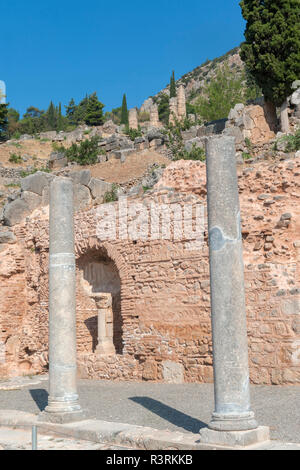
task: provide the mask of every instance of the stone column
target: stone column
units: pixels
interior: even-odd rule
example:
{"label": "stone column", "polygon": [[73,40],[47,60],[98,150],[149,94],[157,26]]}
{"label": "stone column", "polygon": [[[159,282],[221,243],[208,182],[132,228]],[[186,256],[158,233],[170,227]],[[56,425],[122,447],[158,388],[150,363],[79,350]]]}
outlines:
{"label": "stone column", "polygon": [[178,98],[174,97],[170,99],[169,104],[169,109],[170,113],[169,118],[169,123],[174,125],[175,123],[175,119],[178,119],[177,106],[177,99]]}
{"label": "stone column", "polygon": [[186,117],[186,104],[185,89],[183,85],[180,85],[178,89],[177,94],[178,109],[177,111],[179,120],[184,120]]}
{"label": "stone column", "polygon": [[153,104],[151,107],[150,112],[150,126],[153,127],[159,128],[160,126],[159,117],[158,108],[157,104]]}
{"label": "stone column", "polygon": [[[266,440],[269,428],[260,428],[257,434],[257,424],[250,406],[248,352],[244,284],[244,274],[239,200],[235,154],[235,139],[229,135],[209,138],[206,145],[207,164],[208,223],[209,237],[210,267],[211,311],[212,323],[215,408],[209,428],[200,431],[203,441],[221,443],[224,436],[223,431],[249,431],[248,438],[252,442],[259,440]],[[239,440],[238,433],[233,433],[235,439]]]}
{"label": "stone column", "polygon": [[70,178],[56,177],[50,185],[50,232],[49,237],[50,241],[49,256],[49,371],[50,389],[48,401],[48,405],[45,410],[40,416],[41,420],[63,423],[83,419],[83,414],[78,399],[76,379],[76,334],[75,297],[75,266],[74,243],[73,200],[73,184]]}
{"label": "stone column", "polygon": [[129,110],[129,128],[134,129],[138,129],[138,117],[136,108],[134,108]]}
{"label": "stone column", "polygon": [[98,311],[98,344],[96,349],[96,353],[100,355],[105,355],[116,354],[115,348],[113,342],[113,322],[112,299],[112,295],[109,293],[94,293],[90,295],[95,301]]}

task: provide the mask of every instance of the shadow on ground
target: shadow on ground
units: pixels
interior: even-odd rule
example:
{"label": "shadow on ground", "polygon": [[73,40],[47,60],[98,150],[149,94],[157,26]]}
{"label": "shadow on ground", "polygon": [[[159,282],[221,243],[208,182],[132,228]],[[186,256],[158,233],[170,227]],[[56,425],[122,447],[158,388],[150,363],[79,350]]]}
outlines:
{"label": "shadow on ground", "polygon": [[40,410],[41,411],[43,411],[47,405],[48,403],[48,392],[44,389],[33,389],[29,390],[31,396]]}
{"label": "shadow on ground", "polygon": [[169,422],[178,427],[182,428],[186,431],[193,433],[199,433],[199,430],[204,427],[207,427],[207,424],[184,413],[179,411],[174,408],[170,407],[159,401],[148,397],[130,397],[129,399],[134,402],[142,406],[163,419]]}

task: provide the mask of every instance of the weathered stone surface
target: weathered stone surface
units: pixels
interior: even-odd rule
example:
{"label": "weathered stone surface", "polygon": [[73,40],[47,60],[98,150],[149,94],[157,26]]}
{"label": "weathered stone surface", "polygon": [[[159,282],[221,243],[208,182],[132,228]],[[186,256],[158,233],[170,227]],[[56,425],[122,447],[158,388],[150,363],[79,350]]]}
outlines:
{"label": "weathered stone surface", "polygon": [[163,373],[162,371],[163,378],[166,383],[172,383],[179,384],[184,383],[184,368],[182,364],[171,361],[165,361],[162,363],[163,369]]}
{"label": "weathered stone surface", "polygon": [[49,163],[49,167],[50,169],[63,168],[63,167],[67,166],[68,162],[67,158],[66,158],[64,153],[60,152],[53,152],[50,154]]}
{"label": "weathered stone surface", "polygon": [[169,123],[173,125],[175,124],[176,119],[178,119],[178,112],[177,99],[178,98],[174,97],[170,99],[169,104],[170,115],[169,116]]}
{"label": "weathered stone surface", "polygon": [[16,199],[10,203],[6,204],[4,208],[4,215],[3,213],[4,224],[10,226],[14,226],[14,225],[19,223],[30,213],[30,209],[28,205],[24,200],[20,199]]}
{"label": "weathered stone surface", "polygon": [[79,184],[83,185],[88,186],[89,183],[91,178],[91,173],[89,169],[85,169],[83,170],[70,172],[70,176],[72,180],[75,184]]}
{"label": "weathered stone surface", "polygon": [[150,126],[156,128],[162,127],[159,121],[159,117],[158,108],[157,104],[153,104],[150,109]]}
{"label": "weathered stone surface", "polygon": [[253,414],[250,410],[249,372],[244,281],[244,274],[240,211],[235,153],[235,143],[232,137],[221,136],[208,139],[206,143],[207,167],[207,192],[210,271],[210,287],[213,345],[215,400],[215,409],[208,428],[223,431],[238,431],[256,429],[257,425]]}
{"label": "weathered stone surface", "polygon": [[129,128],[134,129],[138,129],[138,120],[137,109],[135,108],[131,109],[130,108],[128,115],[129,124]]}
{"label": "weathered stone surface", "polygon": [[271,125],[269,117],[268,106],[252,105],[246,107],[242,104],[237,104],[230,112],[226,124],[226,128],[224,132],[225,135],[231,135],[235,137],[237,144],[243,143],[245,139],[249,139],[252,143],[261,144],[268,142],[276,136],[272,129],[273,124]]}
{"label": "weathered stone surface", "polygon": [[43,132],[39,134],[39,135],[41,139],[45,139],[54,140],[56,138],[57,134],[57,132],[55,131],[46,131],[48,132]]}
{"label": "weathered stone surface", "polygon": [[185,89],[183,85],[182,84],[178,87],[177,96],[177,100],[178,106],[177,111],[178,117],[180,120],[184,120],[186,117],[186,104]]}
{"label": "weathered stone surface", "polygon": [[[95,209],[75,214],[77,273],[77,292],[76,296],[78,361],[81,373],[90,378],[116,380],[142,380],[143,363],[150,357],[157,363],[157,380],[162,381],[162,361],[169,360],[184,364],[185,382],[213,382],[210,316],[208,245],[205,239],[200,249],[190,240],[139,240],[135,243],[130,240],[98,240]],[[300,287],[298,263],[300,251],[299,225],[300,209],[299,194],[300,157],[293,159],[294,171],[288,171],[289,161],[261,161],[238,169],[245,266],[245,278],[250,368],[250,379],[253,384],[300,384],[300,378],[297,345],[298,337],[296,320],[300,314],[287,314],[282,311],[282,301],[300,298],[294,289]],[[27,218],[24,224],[14,228],[18,241],[11,245],[2,245],[5,251],[0,253],[0,320],[2,335],[0,340],[10,345],[11,354],[7,355],[6,363],[0,363],[0,378],[15,375],[43,373],[47,372],[48,356],[47,288],[48,284],[48,211],[44,208]],[[204,161],[176,161],[169,164],[163,171],[163,175],[152,191],[143,192],[144,181],[133,181],[133,186],[139,185],[136,198],[129,201],[150,205],[152,203],[183,204],[195,199],[205,208],[206,186],[206,170]],[[94,350],[97,337],[97,311],[85,289],[86,285],[100,291],[106,291],[107,285],[112,286],[118,277],[122,286],[122,301],[114,299],[114,316],[119,325],[118,355],[102,361],[97,360]],[[288,227],[275,228],[282,214],[292,214]],[[274,237],[272,250],[264,252],[267,237]],[[272,198],[276,203],[269,207],[264,206],[264,201]],[[266,194],[267,199],[257,200],[259,194]],[[119,201],[114,206],[118,215]],[[117,216],[117,234],[120,222]],[[108,271],[108,266],[116,265]]]}
{"label": "weathered stone surface", "polygon": [[16,237],[13,232],[9,231],[5,230],[7,231],[0,231],[0,243],[7,243],[11,244],[16,242]]}
{"label": "weathered stone surface", "polygon": [[86,209],[90,207],[92,199],[91,196],[90,190],[85,186],[81,184],[74,184],[74,210],[77,211]]}
{"label": "weathered stone surface", "polygon": [[78,401],[76,381],[76,321],[75,298],[75,287],[76,283],[75,272],[74,237],[73,204],[73,184],[70,179],[62,178],[55,178],[52,183],[50,189],[50,223],[49,258],[49,376],[50,389],[48,400],[48,405],[40,416],[40,420],[52,422],[69,422],[82,419],[82,411]]}
{"label": "weathered stone surface", "polygon": [[93,178],[91,178],[91,179],[88,186],[89,186],[92,196],[95,199],[100,199],[104,196],[106,192],[111,190],[112,188],[112,184],[99,179]]}
{"label": "weathered stone surface", "polygon": [[28,206],[31,212],[37,208],[42,205],[42,196],[39,195],[35,193],[28,191],[23,191],[21,195],[21,200],[23,200]]}
{"label": "weathered stone surface", "polygon": [[205,147],[205,138],[196,137],[185,142],[185,143],[184,147],[187,152],[191,152],[194,147],[204,149]]}
{"label": "weathered stone surface", "polygon": [[116,132],[118,127],[112,120],[108,120],[110,121],[106,121],[102,127],[103,132],[106,134],[112,134]]}
{"label": "weathered stone surface", "polygon": [[45,186],[49,185],[49,183],[52,178],[52,176],[47,173],[46,173],[39,171],[35,173],[24,178],[22,178],[21,183],[21,187],[22,191],[29,191],[37,194],[41,196],[42,196],[42,193]]}

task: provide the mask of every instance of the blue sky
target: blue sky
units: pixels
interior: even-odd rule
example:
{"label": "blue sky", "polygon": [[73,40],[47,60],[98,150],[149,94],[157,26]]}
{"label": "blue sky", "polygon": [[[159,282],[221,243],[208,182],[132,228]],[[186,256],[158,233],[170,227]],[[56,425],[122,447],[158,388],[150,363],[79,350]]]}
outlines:
{"label": "blue sky", "polygon": [[61,102],[64,106],[73,97],[77,103],[86,93],[97,92],[99,99],[106,105],[104,112],[121,105],[122,95],[126,93],[129,107],[140,106],[147,97],[157,92],[167,84],[173,68],[177,78],[204,62],[207,58],[212,59],[225,53],[243,41],[244,25],[238,0],[160,0],[144,1],[130,0],[126,1],[78,0],[4,0],[1,5],[0,49],[1,53],[0,79],[6,82],[7,98],[11,106],[23,113],[30,104],[45,110],[52,99],[55,104]]}

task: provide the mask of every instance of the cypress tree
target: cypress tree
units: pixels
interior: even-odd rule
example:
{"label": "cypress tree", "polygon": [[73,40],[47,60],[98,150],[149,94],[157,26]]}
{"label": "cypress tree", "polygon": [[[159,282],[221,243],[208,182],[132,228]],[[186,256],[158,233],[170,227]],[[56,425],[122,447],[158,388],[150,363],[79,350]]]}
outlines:
{"label": "cypress tree", "polygon": [[272,103],[273,107],[281,107],[281,127],[284,132],[289,132],[286,98],[292,93],[291,84],[300,77],[300,0],[242,0],[240,4],[243,17],[247,21],[245,33],[245,41],[241,46],[241,58],[246,64],[247,68],[263,92],[266,101]]}
{"label": "cypress tree", "polygon": [[49,107],[47,111],[47,121],[48,125],[51,130],[55,130],[56,125],[56,121],[57,115],[55,107],[52,101],[51,100]]}
{"label": "cypress tree", "polygon": [[123,97],[122,105],[121,116],[121,124],[125,124],[127,126],[129,125],[128,112],[126,96],[126,94],[124,94]]}
{"label": "cypress tree", "polygon": [[173,71],[171,76],[170,83],[170,98],[176,97],[177,95],[176,89],[175,72]]}

